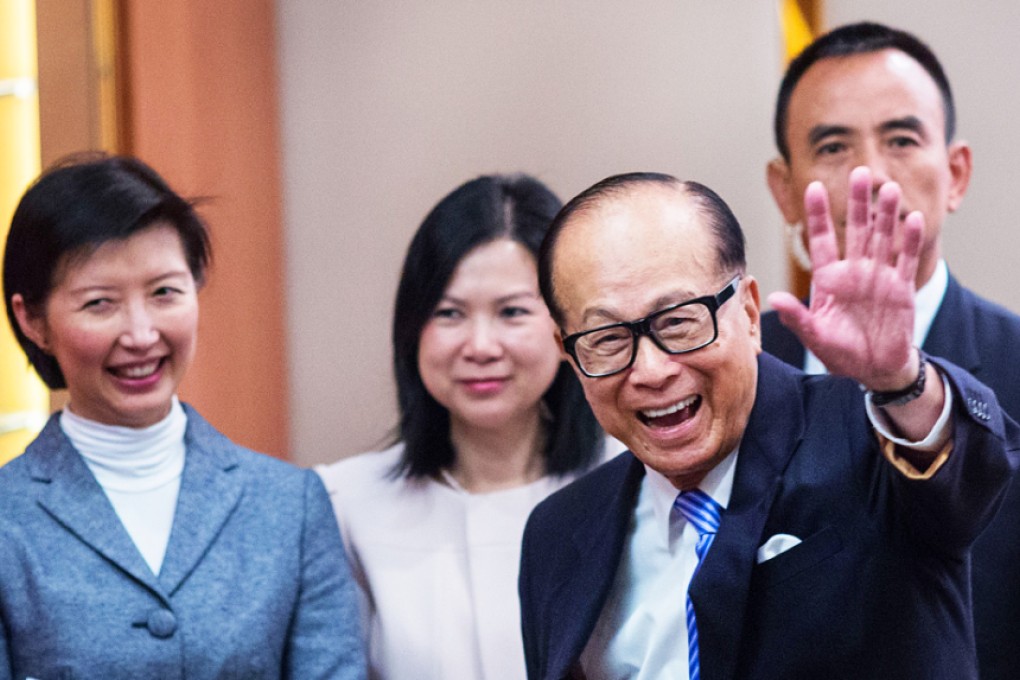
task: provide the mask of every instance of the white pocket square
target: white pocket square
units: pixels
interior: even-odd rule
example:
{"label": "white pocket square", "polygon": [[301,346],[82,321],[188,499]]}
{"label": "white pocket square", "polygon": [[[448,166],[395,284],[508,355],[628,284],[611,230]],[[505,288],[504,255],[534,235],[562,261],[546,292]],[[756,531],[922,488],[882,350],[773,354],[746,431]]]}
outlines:
{"label": "white pocket square", "polygon": [[757,551],[757,563],[760,564],[769,560],[794,547],[802,542],[798,537],[788,534],[781,534],[772,535]]}

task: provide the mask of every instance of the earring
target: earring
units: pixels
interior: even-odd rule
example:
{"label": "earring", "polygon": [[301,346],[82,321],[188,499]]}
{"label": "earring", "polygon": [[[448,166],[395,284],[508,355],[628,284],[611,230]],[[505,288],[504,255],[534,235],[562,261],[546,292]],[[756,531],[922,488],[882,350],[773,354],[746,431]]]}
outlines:
{"label": "earring", "polygon": [[811,258],[804,244],[803,237],[803,227],[801,223],[795,224],[786,224],[784,230],[784,239],[791,256],[795,262],[804,272],[811,273],[813,268]]}

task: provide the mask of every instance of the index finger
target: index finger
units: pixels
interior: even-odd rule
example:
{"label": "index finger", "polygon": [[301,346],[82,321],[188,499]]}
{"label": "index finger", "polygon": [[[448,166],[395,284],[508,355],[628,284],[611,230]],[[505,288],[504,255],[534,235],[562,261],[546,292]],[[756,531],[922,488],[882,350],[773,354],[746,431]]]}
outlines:
{"label": "index finger", "polygon": [[827,191],[822,183],[818,181],[811,182],[805,191],[804,202],[809,241],[809,248],[814,271],[839,259],[838,246],[832,220]]}

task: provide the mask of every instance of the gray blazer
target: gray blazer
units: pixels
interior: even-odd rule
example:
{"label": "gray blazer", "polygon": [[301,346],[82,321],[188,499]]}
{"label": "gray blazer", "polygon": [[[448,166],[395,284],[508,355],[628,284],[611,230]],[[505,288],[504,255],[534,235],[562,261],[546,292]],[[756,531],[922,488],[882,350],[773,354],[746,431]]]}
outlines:
{"label": "gray blazer", "polygon": [[161,571],[156,577],[140,555],[92,474],[53,418],[21,457],[0,468],[0,679],[138,678],[362,678],[366,676],[355,593],[334,515],[322,484],[315,474],[234,445],[187,405],[186,458],[172,531]]}

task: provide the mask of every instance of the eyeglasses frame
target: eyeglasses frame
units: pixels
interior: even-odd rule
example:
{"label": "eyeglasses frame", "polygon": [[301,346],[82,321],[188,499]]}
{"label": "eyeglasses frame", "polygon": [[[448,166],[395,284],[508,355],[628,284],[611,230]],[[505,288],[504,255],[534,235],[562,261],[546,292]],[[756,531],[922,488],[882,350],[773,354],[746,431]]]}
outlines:
{"label": "eyeglasses frame", "polygon": [[[718,329],[717,312],[722,305],[735,295],[742,275],[737,273],[717,294],[703,296],[671,305],[656,311],[641,319],[627,322],[612,323],[565,336],[562,341],[563,348],[571,357],[582,374],[589,378],[600,378],[612,376],[627,370],[632,366],[636,358],[638,345],[641,337],[647,337],[663,352],[670,355],[681,355],[701,349],[718,340]],[[682,307],[698,304],[708,307],[713,325],[713,333],[711,339],[694,347],[677,351],[669,349],[662,344],[652,331],[651,323],[659,317]],[[576,344],[581,337],[613,328],[625,328],[631,333],[633,341],[629,361],[622,367],[607,373],[592,374],[585,370],[576,353]]]}

